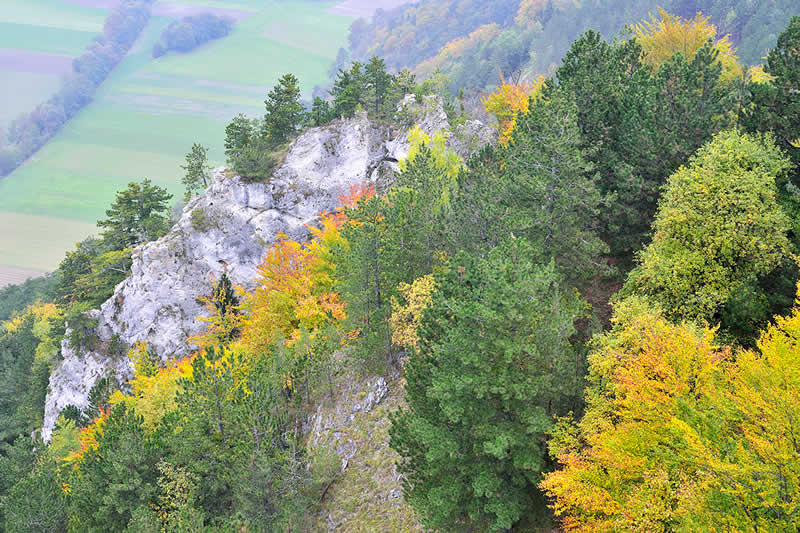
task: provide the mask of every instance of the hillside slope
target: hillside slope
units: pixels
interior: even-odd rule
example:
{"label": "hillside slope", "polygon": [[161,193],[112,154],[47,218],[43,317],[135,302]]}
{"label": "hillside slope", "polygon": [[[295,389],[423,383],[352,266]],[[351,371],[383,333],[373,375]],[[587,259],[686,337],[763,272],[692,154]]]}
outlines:
{"label": "hillside slope", "polygon": [[[49,438],[59,413],[66,405],[87,406],[89,392],[98,380],[113,373],[122,385],[132,374],[132,366],[122,352],[109,347],[145,341],[164,360],[188,354],[193,349],[186,339],[203,331],[206,324],[197,318],[206,312],[197,299],[207,294],[223,272],[236,284],[252,289],[263,254],[281,233],[300,239],[307,235],[307,225],[316,221],[319,214],[335,210],[339,205],[339,197],[352,186],[368,181],[383,187],[409,149],[406,132],[371,122],[363,112],[352,119],[339,120],[327,126],[310,129],[293,142],[283,163],[269,183],[247,183],[220,170],[206,192],[185,206],[181,219],[165,237],[134,249],[131,276],[117,286],[112,297],[89,315],[96,325],[85,336],[85,342],[75,350],[67,337],[62,343],[63,360],[52,374],[46,403],[43,436]],[[408,99],[404,102],[415,121],[428,133],[450,128],[440,98],[428,97],[422,105]],[[450,139],[450,147],[463,153],[491,138],[491,130],[477,121],[470,121],[457,127]],[[463,143],[467,138],[480,138],[478,143]]]}

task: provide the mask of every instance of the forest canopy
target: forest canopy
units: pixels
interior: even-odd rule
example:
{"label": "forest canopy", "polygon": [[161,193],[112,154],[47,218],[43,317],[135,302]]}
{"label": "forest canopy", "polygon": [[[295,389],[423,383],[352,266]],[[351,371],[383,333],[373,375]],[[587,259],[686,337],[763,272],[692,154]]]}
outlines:
{"label": "forest canopy", "polygon": [[[465,160],[450,148],[468,123],[463,97],[451,97],[443,71],[419,81],[409,69],[391,74],[392,58],[350,62],[339,69],[328,99],[319,96],[304,110],[297,77],[287,72],[266,95],[263,118],[234,117],[224,131],[231,173],[265,190],[288,145],[306,129],[371,121],[376,128],[407,131],[408,151],[387,183],[357,184],[339,198],[340,208],[321,214],[303,239],[280,235],[268,245],[249,288],[237,287],[224,270],[201,280],[204,331],[187,339],[191,354],[158,353],[145,342],[99,341],[96,310],[127,275],[139,246],[167,232],[169,193],[147,180],[129,183],[98,222],[104,233],[75,245],[52,278],[27,287],[39,300],[16,289],[2,291],[17,308],[4,307],[0,336],[0,517],[6,531],[305,531],[330,528],[324,500],[348,473],[348,459],[311,445],[307,421],[342,394],[363,398],[350,385],[378,376],[402,397],[390,414],[377,410],[384,423],[380,446],[397,454],[390,476],[401,486],[408,530],[489,531],[792,531],[800,519],[800,452],[794,438],[800,418],[800,224],[800,15],[787,20],[759,76],[751,76],[730,45],[751,38],[745,33],[727,38],[704,16],[696,16],[697,3],[682,2],[678,14],[644,19],[626,39],[609,40],[591,29],[574,38],[557,67],[535,82],[504,77],[483,102],[496,119],[500,141],[479,147]],[[49,379],[65,348],[130,363],[133,377],[121,384],[113,374],[95,382],[83,406],[63,409],[48,445],[39,438]],[[485,33],[494,39],[529,20],[526,14],[594,13],[595,6],[533,1],[484,4],[467,26],[505,16]],[[427,134],[398,103],[439,106],[453,127]],[[187,157],[187,198],[205,186],[204,148],[196,143]],[[433,24],[438,14],[425,2],[409,7],[422,24]],[[192,219],[180,231],[204,231],[202,215]],[[372,482],[353,488],[364,502],[372,496]],[[366,530],[397,530],[370,516]],[[376,15],[373,30],[402,11]],[[387,466],[371,454],[365,470]],[[363,407],[344,412],[353,420]]]}

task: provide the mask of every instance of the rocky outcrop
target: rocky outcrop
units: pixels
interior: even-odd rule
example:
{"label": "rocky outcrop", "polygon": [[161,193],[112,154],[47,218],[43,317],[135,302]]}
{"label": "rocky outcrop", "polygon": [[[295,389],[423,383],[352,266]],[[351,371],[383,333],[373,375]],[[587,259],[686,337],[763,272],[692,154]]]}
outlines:
{"label": "rocky outcrop", "polygon": [[305,431],[307,449],[311,458],[327,458],[335,474],[332,481],[324,490],[320,499],[321,506],[316,516],[315,531],[423,531],[408,503],[402,497],[402,480],[396,467],[399,457],[389,445],[390,414],[404,406],[402,380],[398,371],[386,376],[365,375],[348,368],[347,359],[342,357],[342,370],[335,381],[334,392],[321,396],[316,410],[309,418]]}
{"label": "rocky outcrop", "polygon": [[[222,169],[216,171],[212,183],[204,194],[189,202],[177,223],[165,237],[134,249],[130,276],[116,287],[114,295],[92,314],[98,323],[93,346],[144,341],[164,360],[185,355],[192,350],[187,338],[201,333],[205,323],[197,319],[206,312],[197,299],[209,293],[212,284],[225,272],[233,283],[252,289],[257,276],[257,268],[267,249],[282,232],[297,239],[306,237],[308,227],[320,214],[338,208],[338,198],[353,185],[369,181],[390,180],[399,160],[408,154],[409,147],[405,133],[370,121],[364,113],[354,118],[336,121],[329,125],[308,130],[292,144],[283,162],[268,183],[248,183]],[[106,356],[101,351],[74,351],[64,340],[62,347],[63,360],[50,377],[50,390],[46,402],[43,435],[48,440],[60,411],[67,405],[86,406],[88,392],[100,378],[114,373],[122,383],[132,375],[132,368],[125,357]],[[405,100],[406,113],[428,133],[450,128],[438,97],[429,97],[421,103]],[[451,137],[453,148],[464,155],[471,149],[457,129]],[[488,128],[476,123],[471,125],[473,138],[490,135]]]}

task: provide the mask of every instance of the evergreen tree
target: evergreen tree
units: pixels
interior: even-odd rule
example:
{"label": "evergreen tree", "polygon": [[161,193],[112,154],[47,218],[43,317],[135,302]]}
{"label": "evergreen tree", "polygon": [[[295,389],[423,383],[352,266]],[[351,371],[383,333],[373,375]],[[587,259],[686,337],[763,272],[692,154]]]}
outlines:
{"label": "evergreen tree", "polygon": [[228,163],[232,165],[242,153],[246,147],[256,140],[257,135],[252,121],[243,114],[237,114],[225,128],[226,137],[224,142],[225,152]]}
{"label": "evergreen tree", "polygon": [[375,117],[383,118],[385,114],[385,108],[384,108],[393,79],[392,75],[387,72],[384,60],[374,55],[365,67],[364,72],[365,83],[369,93],[371,104],[370,108]]}
{"label": "evergreen tree", "polygon": [[[35,318],[31,312],[18,318],[18,326],[15,331],[0,331],[0,443],[10,443],[20,435],[31,432],[40,420],[30,420],[23,413],[27,410],[26,401],[32,382],[36,351],[39,341],[33,331]],[[37,405],[31,405],[29,408],[42,412],[45,398],[41,397]],[[46,383],[43,391],[46,395],[47,387]]]}
{"label": "evergreen tree", "polygon": [[553,81],[548,83],[544,93],[547,98],[557,89],[564,91],[577,107],[585,157],[600,177],[598,184],[605,201],[600,214],[604,236],[616,256],[630,261],[633,252],[641,246],[652,221],[660,188],[670,174],[715,133],[729,125],[731,120],[729,109],[733,85],[721,79],[722,69],[717,52],[709,42],[688,59],[677,53],[653,71],[644,61],[644,52],[635,38],[619,43],[606,43],[598,33],[589,31],[573,43]]}
{"label": "evergreen tree", "polygon": [[349,118],[354,115],[359,105],[363,105],[364,97],[364,84],[362,70],[362,65],[358,62],[354,62],[349,71],[340,68],[330,93],[333,98],[333,107],[335,115]]}
{"label": "evergreen tree", "polygon": [[308,119],[311,124],[316,127],[321,126],[329,122],[333,118],[331,107],[327,100],[325,100],[320,97],[314,97],[311,110]]}
{"label": "evergreen tree", "polygon": [[191,150],[185,157],[186,165],[180,166],[185,172],[182,182],[186,188],[184,200],[188,202],[191,197],[202,191],[207,187],[210,180],[210,168],[207,164],[207,148],[197,143],[194,143]]}
{"label": "evergreen tree", "polygon": [[[778,145],[790,155],[795,165],[800,165],[800,109],[800,16],[794,16],[789,25],[779,37],[776,46],[768,55],[764,71],[774,78],[768,82],[763,81],[751,83],[750,88],[752,95],[752,107],[744,111],[743,123],[751,131],[774,132]],[[800,180],[796,179],[799,171],[795,171],[795,186],[800,185]]]}
{"label": "evergreen tree", "polygon": [[[67,531],[68,518],[66,497],[58,471],[58,465],[52,460],[43,457],[36,460],[33,470],[19,478],[2,499],[5,515],[3,531],[10,533],[26,533],[34,531],[40,532],[57,533]],[[44,446],[43,442],[38,445]]]}
{"label": "evergreen tree", "polygon": [[427,527],[447,531],[507,531],[521,520],[545,516],[545,506],[535,488],[548,464],[543,437],[552,425],[552,417],[573,409],[579,396],[581,381],[569,341],[578,306],[572,291],[562,291],[560,278],[552,264],[544,266],[533,263],[531,249],[524,239],[512,239],[489,252],[486,258],[476,258],[460,252],[450,263],[446,273],[437,277],[433,302],[424,315],[419,332],[419,347],[406,364],[406,408],[392,417],[390,445],[401,455],[399,470],[404,476],[404,494]]}
{"label": "evergreen tree", "polygon": [[390,296],[397,283],[394,276],[402,273],[392,270],[384,243],[387,233],[387,224],[385,214],[387,203],[381,198],[373,195],[360,200],[356,207],[345,211],[348,221],[342,229],[342,234],[348,244],[335,250],[336,275],[338,287],[348,305],[348,321],[352,328],[360,331],[361,338],[358,345],[358,352],[368,363],[383,360],[384,356],[391,354],[391,335],[387,321],[390,311]]}
{"label": "evergreen tree", "polygon": [[292,74],[285,74],[270,92],[265,102],[266,112],[263,122],[263,135],[271,144],[276,145],[282,144],[295,135],[303,112],[303,108],[299,101],[300,97],[299,80]]}
{"label": "evergreen tree", "polygon": [[121,532],[125,530],[134,513],[141,506],[155,503],[157,494],[157,465],[159,452],[152,437],[144,433],[141,417],[128,410],[124,404],[116,405],[103,423],[102,436],[97,445],[85,451],[70,479],[69,485],[71,490],[68,501],[70,520],[70,530],[93,532]]}
{"label": "evergreen tree", "polygon": [[97,221],[97,225],[105,230],[102,234],[104,245],[112,250],[120,250],[133,247],[139,244],[157,239],[168,230],[166,214],[169,200],[173,197],[164,188],[154,185],[149,179],[145,179],[140,183],[132,182],[128,184],[128,188],[118,193],[113,204],[106,212],[107,219]]}
{"label": "evergreen tree", "polygon": [[448,232],[451,238],[450,250],[467,249],[478,255],[493,247],[508,234],[526,238],[532,243],[534,252],[540,254],[539,262],[546,263],[554,259],[559,270],[572,281],[586,281],[593,275],[607,270],[600,258],[606,248],[598,235],[598,216],[601,202],[592,165],[584,159],[582,148],[583,138],[577,123],[575,106],[561,94],[553,94],[547,102],[531,100],[528,112],[519,114],[508,145],[484,151],[470,162],[466,171],[460,176]]}

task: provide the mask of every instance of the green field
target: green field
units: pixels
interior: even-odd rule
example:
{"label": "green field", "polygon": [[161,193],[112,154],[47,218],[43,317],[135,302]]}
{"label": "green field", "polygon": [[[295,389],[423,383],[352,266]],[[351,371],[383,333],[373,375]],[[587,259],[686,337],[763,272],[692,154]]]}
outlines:
{"label": "green field", "polygon": [[60,252],[49,245],[54,240],[61,240],[74,243],[82,240],[87,233],[93,231],[94,225],[75,220],[52,217],[34,216],[11,212],[0,211],[0,227],[4,228],[3,242],[9,243],[8,249],[3,249],[2,266],[40,270],[49,270],[53,264],[57,264],[63,257],[63,251]]}
{"label": "green field", "polygon": [[61,84],[61,78],[56,75],[36,73],[0,71],[3,81],[0,87],[0,127],[5,124],[10,124],[12,120],[19,115],[19,110],[26,110],[35,108],[38,104],[46,100],[57,91]]}
{"label": "green field", "polygon": [[47,65],[39,64],[47,61],[49,53],[61,56],[68,66],[69,58],[79,56],[96,35],[101,32],[107,12],[103,9],[89,8],[70,3],[65,0],[3,0],[0,12],[0,49],[24,54],[24,59],[8,62],[0,61],[0,130],[4,129],[20,114],[31,110],[54,94],[60,86],[62,71],[49,71]]}
{"label": "green field", "polygon": [[84,7],[64,0],[3,0],[2,10],[0,10],[0,20],[8,23],[73,30],[85,32],[97,33],[102,29],[106,15],[106,10],[101,9]]}
{"label": "green field", "polygon": [[[265,95],[283,73],[291,72],[299,77],[306,97],[315,85],[326,82],[326,72],[339,47],[344,45],[351,18],[325,13],[337,2],[253,0],[223,1],[182,0],[180,4],[253,12],[235,26],[231,36],[205,45],[188,54],[171,54],[153,61],[150,50],[172,18],[154,17],[129,55],[101,87],[94,102],[88,106],[26,164],[0,182],[0,222],[4,230],[0,235],[0,265],[28,268],[52,268],[77,239],[70,231],[43,231],[47,242],[31,242],[13,236],[4,229],[31,223],[40,230],[56,219],[74,221],[88,234],[94,221],[101,217],[116,193],[130,181],[147,177],[181,197],[181,163],[194,141],[209,146],[212,163],[221,164],[225,158],[222,149],[225,124],[240,111],[255,117],[263,113]],[[51,251],[45,258],[31,248],[44,245]],[[17,13],[25,3],[13,0]],[[36,0],[39,4],[64,2]],[[19,224],[13,220],[14,213],[20,217]]]}
{"label": "green field", "polygon": [[79,30],[41,25],[8,22],[2,19],[4,14],[0,13],[0,47],[21,49],[48,53],[66,54],[74,56],[80,55],[102,27],[101,23],[91,30]]}

